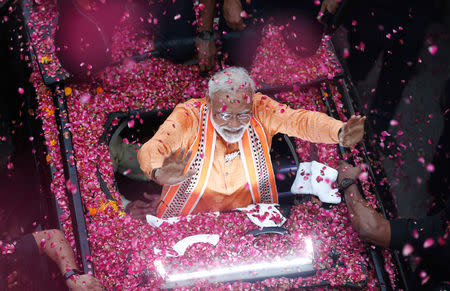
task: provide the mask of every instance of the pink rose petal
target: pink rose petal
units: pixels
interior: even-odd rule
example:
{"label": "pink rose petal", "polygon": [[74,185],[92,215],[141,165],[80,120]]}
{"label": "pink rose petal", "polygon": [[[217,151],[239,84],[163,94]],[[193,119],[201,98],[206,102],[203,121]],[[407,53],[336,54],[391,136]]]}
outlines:
{"label": "pink rose petal", "polygon": [[409,256],[414,250],[414,248],[409,244],[405,244],[402,250],[403,257],[404,256]]}
{"label": "pink rose petal", "polygon": [[89,93],[83,93],[80,98],[81,105],[82,103],[83,105],[89,103],[91,96]]}
{"label": "pink rose petal", "polygon": [[434,245],[434,239],[432,238],[427,238],[424,243],[423,246],[424,248],[428,248]]}
{"label": "pink rose petal", "polygon": [[426,167],[426,170],[429,172],[434,172],[435,170],[435,169],[434,165],[430,163],[430,165],[429,163]]}
{"label": "pink rose petal", "polygon": [[439,48],[435,45],[432,45],[428,47],[428,50],[431,55],[435,55],[437,53],[438,49]]}

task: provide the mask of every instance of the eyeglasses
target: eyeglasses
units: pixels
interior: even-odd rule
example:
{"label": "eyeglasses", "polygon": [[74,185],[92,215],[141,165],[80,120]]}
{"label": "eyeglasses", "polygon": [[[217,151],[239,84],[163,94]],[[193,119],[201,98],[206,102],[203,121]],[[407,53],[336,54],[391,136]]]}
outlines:
{"label": "eyeglasses", "polygon": [[227,122],[231,120],[233,117],[234,116],[242,123],[248,122],[251,118],[251,113],[245,113],[233,114],[225,112],[220,112],[222,113],[216,113],[220,119]]}

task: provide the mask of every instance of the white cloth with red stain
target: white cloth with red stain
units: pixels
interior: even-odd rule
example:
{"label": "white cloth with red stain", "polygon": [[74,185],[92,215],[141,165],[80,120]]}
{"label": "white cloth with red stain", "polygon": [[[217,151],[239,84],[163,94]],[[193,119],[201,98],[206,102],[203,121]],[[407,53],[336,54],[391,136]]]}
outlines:
{"label": "white cloth with red stain", "polygon": [[296,178],[292,186],[291,187],[291,192],[295,194],[313,194],[313,191],[311,183],[311,162],[303,162],[305,163],[300,163],[297,171]]}
{"label": "white cloth with red stain", "polygon": [[341,199],[338,193],[338,189],[334,186],[338,175],[338,171],[324,164],[314,161],[311,162],[301,163],[297,172],[296,178],[291,188],[291,192],[294,194],[311,194],[317,196],[321,202],[335,204],[341,203]]}
{"label": "white cloth with red stain", "polygon": [[245,213],[252,222],[259,227],[273,227],[282,226],[286,221],[286,219],[276,207],[279,204],[270,204],[261,203],[257,204],[252,204],[244,208],[238,208],[235,210],[239,210]]}

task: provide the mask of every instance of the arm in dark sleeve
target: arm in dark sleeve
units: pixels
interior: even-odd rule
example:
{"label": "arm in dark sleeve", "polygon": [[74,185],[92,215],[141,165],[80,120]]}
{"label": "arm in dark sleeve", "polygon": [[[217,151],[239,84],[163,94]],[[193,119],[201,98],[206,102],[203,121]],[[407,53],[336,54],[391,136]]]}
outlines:
{"label": "arm in dark sleeve", "polygon": [[11,258],[11,265],[16,269],[22,272],[26,273],[30,273],[34,270],[39,267],[40,261],[40,255],[39,250],[33,235],[31,234],[26,234],[20,238],[17,242],[15,246],[15,250]]}
{"label": "arm in dark sleeve", "polygon": [[40,254],[39,255],[39,250],[34,237],[32,234],[26,234],[18,240],[16,245],[15,248],[16,257],[18,261],[25,262],[39,258]]}
{"label": "arm in dark sleeve", "polygon": [[431,238],[435,241],[445,233],[447,222],[447,214],[445,210],[433,216],[426,217],[421,219],[394,219],[390,221],[391,235],[390,244],[390,248],[401,250],[406,243],[410,244],[415,249],[422,249],[426,239]]}
{"label": "arm in dark sleeve", "polygon": [[0,290],[6,290],[8,286],[7,285],[7,281],[8,271],[6,263],[6,255],[2,255],[0,252]]}
{"label": "arm in dark sleeve", "polygon": [[15,278],[15,279],[23,290],[31,286],[31,278],[39,278],[36,272],[40,270],[40,254],[34,238],[32,234],[27,234],[11,244],[15,246],[13,252],[2,255],[0,253],[0,290],[6,290],[7,288],[8,276],[12,274],[15,270],[20,276]]}

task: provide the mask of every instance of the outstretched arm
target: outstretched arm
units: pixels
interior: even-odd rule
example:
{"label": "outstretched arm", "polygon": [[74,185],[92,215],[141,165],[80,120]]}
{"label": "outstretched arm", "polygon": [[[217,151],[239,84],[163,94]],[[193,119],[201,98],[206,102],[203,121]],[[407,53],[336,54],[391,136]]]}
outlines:
{"label": "outstretched arm", "polygon": [[254,97],[253,104],[253,112],[256,118],[262,122],[267,132],[272,136],[278,133],[282,133],[315,143],[337,144],[338,143],[345,147],[352,147],[363,139],[364,131],[364,125],[365,117],[357,116],[353,116],[345,123],[333,118],[322,112],[302,109],[293,109],[286,105],[278,102],[258,92]]}
{"label": "outstretched arm", "polygon": [[[450,238],[444,234],[448,231],[448,226],[447,222],[450,215],[450,204],[448,201],[446,209],[435,215],[419,219],[403,218],[398,218],[390,220],[385,219],[381,214],[367,204],[356,185],[352,185],[345,190],[345,198],[352,223],[352,226],[361,238],[382,247],[403,251],[406,256],[409,252],[405,247],[408,243],[411,250],[425,251],[429,249],[443,247]],[[338,183],[345,178],[357,179],[361,171],[360,168],[354,167],[344,162],[341,162],[338,169],[339,174],[338,179]]]}
{"label": "outstretched arm", "polygon": [[[62,275],[63,275],[69,270],[74,269],[78,269],[74,256],[73,250],[64,236],[62,231],[54,229],[55,230],[47,230],[33,233],[40,254],[44,253],[53,261],[56,263]],[[90,275],[84,274],[86,275],[74,275],[66,281],[67,286],[72,290],[102,290],[101,284],[97,279]]]}
{"label": "outstretched arm", "polygon": [[261,121],[267,133],[272,136],[278,133],[282,133],[315,143],[337,144],[339,142],[338,133],[344,123],[331,117],[324,113],[316,111],[311,111],[303,109],[293,109],[286,105],[278,102],[264,95],[258,93],[254,96],[253,105],[253,113],[257,119]]}
{"label": "outstretched arm", "polygon": [[153,137],[143,145],[138,152],[137,157],[141,169],[148,178],[152,179],[151,175],[154,168],[159,168],[163,165],[165,158],[174,152],[176,152],[183,148],[188,149],[194,141],[198,130],[200,111],[200,102],[198,102],[194,99],[189,100],[191,101],[177,105],[174,110],[164,123],[159,128]]}
{"label": "outstretched arm", "polygon": [[[391,231],[390,222],[368,204],[359,191],[357,185],[353,184],[344,191],[345,199],[348,209],[354,230],[359,234],[361,238],[374,244],[383,247],[388,248],[390,244]],[[353,167],[346,163],[341,161],[337,171],[339,172],[338,179],[338,185],[345,178],[357,180],[362,170],[358,167]]]}

